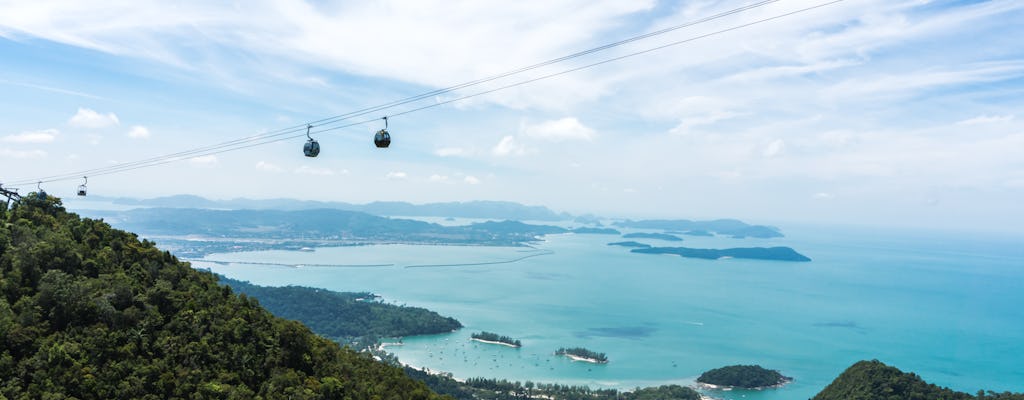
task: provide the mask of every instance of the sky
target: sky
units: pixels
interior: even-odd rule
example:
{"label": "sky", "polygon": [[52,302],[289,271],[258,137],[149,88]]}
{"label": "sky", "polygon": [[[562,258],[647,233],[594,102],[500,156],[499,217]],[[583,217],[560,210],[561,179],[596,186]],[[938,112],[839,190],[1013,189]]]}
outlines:
{"label": "sky", "polygon": [[[141,198],[190,193],[210,198],[289,198],[363,203],[382,199],[413,202],[509,200],[572,213],[634,218],[738,218],[757,223],[847,224],[1022,233],[1024,224],[1024,19],[1024,1],[848,0],[742,28],[732,28],[818,5],[827,1],[781,0],[722,18],[331,125],[315,126],[313,131],[360,122],[368,123],[313,134],[323,148],[317,159],[302,156],[303,137],[88,179],[89,194]],[[0,184],[30,181],[155,157],[292,127],[491,76],[753,4],[749,1],[559,0],[531,1],[450,0],[304,1],[0,0]],[[462,100],[455,99],[677,42],[685,43]],[[71,197],[82,178],[41,184],[52,195]],[[390,114],[391,149],[375,149],[371,137]],[[33,184],[18,186],[22,194],[36,189]]]}

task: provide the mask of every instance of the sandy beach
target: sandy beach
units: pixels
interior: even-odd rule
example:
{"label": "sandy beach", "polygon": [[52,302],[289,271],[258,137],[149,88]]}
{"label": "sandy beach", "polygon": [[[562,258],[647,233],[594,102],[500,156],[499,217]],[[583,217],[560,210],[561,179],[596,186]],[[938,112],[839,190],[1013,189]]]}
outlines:
{"label": "sandy beach", "polygon": [[501,345],[509,347],[518,348],[522,347],[520,346],[519,346],[502,342],[494,341],[483,340],[483,339],[472,338],[469,340],[483,343]]}

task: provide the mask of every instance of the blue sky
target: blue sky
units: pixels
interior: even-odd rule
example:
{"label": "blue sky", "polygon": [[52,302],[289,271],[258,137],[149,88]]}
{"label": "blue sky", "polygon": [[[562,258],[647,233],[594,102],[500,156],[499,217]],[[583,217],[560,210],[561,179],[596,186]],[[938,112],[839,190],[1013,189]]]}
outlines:
{"label": "blue sky", "polygon": [[[90,179],[91,194],[143,197],[188,193],[214,198],[281,197],[359,202],[390,200],[421,202],[487,199],[542,204],[561,211],[631,217],[737,217],[770,224],[791,221],[1015,231],[1024,223],[1024,45],[1024,1],[904,1],[848,0],[816,10],[559,77],[390,119],[394,145],[384,152],[373,148],[370,137],[382,124],[373,123],[316,135],[324,150],[316,160],[301,156],[302,138]],[[0,182],[14,182],[133,161],[292,126],[506,71],[749,4],[741,1],[347,1],[291,1],[201,2],[40,0],[0,2]],[[743,13],[385,112],[382,116],[817,5],[817,1],[783,0]],[[55,195],[72,196],[78,181],[44,184]]]}

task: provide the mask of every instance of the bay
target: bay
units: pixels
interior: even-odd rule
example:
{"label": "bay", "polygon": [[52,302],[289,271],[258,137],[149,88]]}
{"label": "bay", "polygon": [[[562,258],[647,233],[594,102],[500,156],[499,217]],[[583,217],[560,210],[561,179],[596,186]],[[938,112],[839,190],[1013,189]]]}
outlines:
{"label": "bay", "polygon": [[[317,249],[313,252],[268,251],[211,255],[194,265],[260,285],[305,285],[340,291],[372,291],[390,302],[425,307],[460,320],[467,327],[451,334],[403,338],[403,346],[389,347],[403,362],[463,378],[476,376],[618,388],[692,382],[702,371],[731,364],[760,364],[796,379],[781,389],[710,393],[725,399],[787,399],[812,397],[854,361],[873,358],[918,374],[930,382],[968,392],[980,389],[1024,391],[1024,368],[1018,358],[1024,351],[1024,241],[1014,237],[837,227],[788,227],[785,239],[736,239],[720,237],[685,237],[683,244],[646,240],[651,245],[701,247],[789,246],[814,259],[809,264],[735,259],[699,260],[675,256],[634,254],[606,243],[622,240],[614,235],[551,235],[532,247],[382,245]],[[579,346],[606,353],[611,362],[604,365],[575,362],[551,354],[558,348]],[[520,349],[468,341],[469,335],[482,329],[523,340]]]}

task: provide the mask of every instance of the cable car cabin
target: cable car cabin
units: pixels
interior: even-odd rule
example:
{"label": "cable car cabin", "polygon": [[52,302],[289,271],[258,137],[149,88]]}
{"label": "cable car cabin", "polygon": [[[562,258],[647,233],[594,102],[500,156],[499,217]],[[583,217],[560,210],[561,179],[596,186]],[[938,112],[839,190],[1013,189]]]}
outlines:
{"label": "cable car cabin", "polygon": [[310,157],[317,157],[320,152],[320,146],[317,141],[310,138],[305,144],[303,149],[305,156]]}
{"label": "cable car cabin", "polygon": [[46,200],[48,196],[46,192],[45,191],[40,189],[40,190],[37,191],[36,196],[38,200],[46,201],[44,200]]}
{"label": "cable car cabin", "polygon": [[382,129],[375,134],[374,139],[374,144],[379,148],[388,148],[391,142],[390,134],[386,129]]}
{"label": "cable car cabin", "polygon": [[77,195],[80,196],[86,196],[87,194],[87,190],[86,185],[79,185],[77,192]]}

